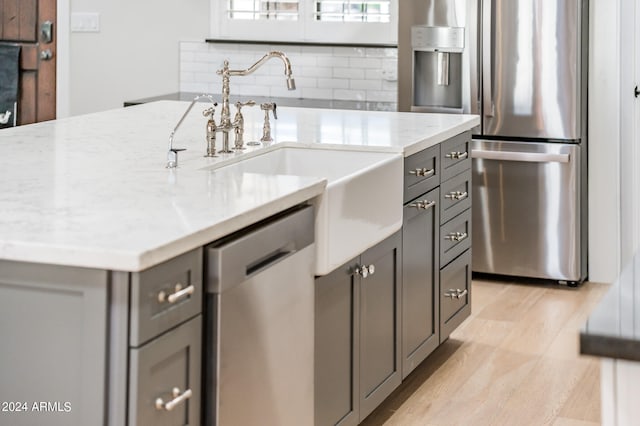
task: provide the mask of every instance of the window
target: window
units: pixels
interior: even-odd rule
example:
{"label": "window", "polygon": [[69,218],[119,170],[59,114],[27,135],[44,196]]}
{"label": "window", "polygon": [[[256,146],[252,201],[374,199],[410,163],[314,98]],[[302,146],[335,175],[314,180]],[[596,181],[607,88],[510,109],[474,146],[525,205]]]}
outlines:
{"label": "window", "polygon": [[367,1],[350,1],[328,0],[315,0],[314,17],[315,21],[350,22],[372,22],[389,23],[391,18],[390,7],[390,0],[376,1],[371,0]]}
{"label": "window", "polygon": [[360,44],[395,44],[397,39],[397,0],[218,0],[212,0],[211,37],[245,40],[270,41]]}
{"label": "window", "polygon": [[297,0],[270,1],[260,0],[228,0],[227,13],[228,19],[235,20],[298,20],[299,5]]}

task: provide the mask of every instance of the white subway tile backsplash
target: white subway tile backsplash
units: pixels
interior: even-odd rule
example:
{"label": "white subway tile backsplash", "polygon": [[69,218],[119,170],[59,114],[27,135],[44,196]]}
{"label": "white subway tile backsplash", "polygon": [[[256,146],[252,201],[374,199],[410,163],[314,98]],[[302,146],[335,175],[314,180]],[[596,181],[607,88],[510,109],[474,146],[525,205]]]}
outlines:
{"label": "white subway tile backsplash", "polygon": [[[235,85],[234,88],[236,94],[241,95],[246,97],[257,96],[262,96],[266,97],[271,95],[270,91],[268,86],[258,85]],[[238,100],[233,98],[234,92],[232,92],[230,96],[230,102],[235,102]]]}
{"label": "white subway tile backsplash", "polygon": [[353,57],[349,59],[349,64],[351,67],[368,68],[378,69],[382,67],[382,59],[378,58],[353,58]]}
{"label": "white subway tile backsplash", "polygon": [[229,59],[231,69],[241,69],[249,67],[270,50],[280,50],[287,54],[291,61],[297,90],[288,92],[285,85],[283,64],[278,60],[271,60],[252,75],[243,77],[231,77],[232,94],[247,96],[263,96],[388,102],[397,102],[397,81],[388,81],[388,72],[383,74],[383,70],[395,70],[397,66],[397,48],[342,47],[320,46],[271,46],[247,44],[208,43],[195,41],[182,41],[180,45],[180,91],[188,91],[218,93],[221,88],[221,78],[214,73],[221,68],[224,60]]}
{"label": "white subway tile backsplash", "polygon": [[352,79],[350,82],[350,89],[371,90],[381,90],[382,86],[382,82],[380,80]]}
{"label": "white subway tile backsplash", "polygon": [[311,67],[304,66],[299,68],[295,67],[293,71],[296,79],[298,75],[303,75],[309,77],[317,77],[328,78],[332,77],[333,73],[333,68],[329,67],[317,67],[319,66]]}
{"label": "white subway tile backsplash", "polygon": [[365,100],[366,95],[364,90],[354,90],[334,89],[333,93],[334,99],[341,100],[348,100],[361,101]]}
{"label": "white subway tile backsplash", "polygon": [[379,91],[367,91],[366,96],[367,101],[390,102],[397,102],[397,92]]}
{"label": "white subway tile backsplash", "polygon": [[357,47],[333,47],[333,56],[356,57],[365,57],[365,49]]}
{"label": "white subway tile backsplash", "polygon": [[345,89],[349,88],[349,80],[347,79],[320,78],[318,77],[317,83],[319,88]]}
{"label": "white subway tile backsplash", "polygon": [[185,82],[181,82],[180,86],[180,90],[182,91],[189,92],[208,92],[210,91],[208,85],[205,83]]}
{"label": "white subway tile backsplash", "polygon": [[215,71],[210,63],[198,62],[184,62],[181,68],[182,73],[183,72],[215,72]]}
{"label": "white subway tile backsplash", "polygon": [[349,67],[349,57],[323,56],[318,56],[317,59],[317,66],[334,67]]}
{"label": "white subway tile backsplash", "polygon": [[366,69],[365,72],[365,79],[372,80],[382,80],[383,78],[383,73],[381,68],[377,68],[379,69]]}
{"label": "white subway tile backsplash", "polygon": [[339,68],[337,67],[333,69],[333,77],[336,78],[359,79],[364,79],[365,74],[364,69],[358,68]]}
{"label": "white subway tile backsplash", "polygon": [[333,99],[333,89],[329,88],[324,89],[322,88],[312,88],[304,87],[300,90],[299,88],[298,91],[302,94],[301,98],[318,99]]}
{"label": "white subway tile backsplash", "polygon": [[365,56],[369,57],[388,58],[397,58],[397,48],[366,48]]}

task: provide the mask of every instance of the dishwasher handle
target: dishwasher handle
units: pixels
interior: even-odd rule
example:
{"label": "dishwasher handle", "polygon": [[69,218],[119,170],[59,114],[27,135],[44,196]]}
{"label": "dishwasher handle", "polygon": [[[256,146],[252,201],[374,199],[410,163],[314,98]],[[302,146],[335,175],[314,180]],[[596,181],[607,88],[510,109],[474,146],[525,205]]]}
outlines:
{"label": "dishwasher handle", "polygon": [[207,246],[205,252],[205,262],[206,292],[211,293],[221,293],[234,286],[267,269],[308,246],[314,242],[314,210],[312,206],[303,206],[285,214],[255,225],[224,238]]}
{"label": "dishwasher handle", "polygon": [[553,162],[562,163],[568,163],[570,160],[570,154],[548,153],[524,152],[503,151],[483,150],[473,150],[472,152],[472,158],[479,159],[510,161],[532,162],[541,163]]}

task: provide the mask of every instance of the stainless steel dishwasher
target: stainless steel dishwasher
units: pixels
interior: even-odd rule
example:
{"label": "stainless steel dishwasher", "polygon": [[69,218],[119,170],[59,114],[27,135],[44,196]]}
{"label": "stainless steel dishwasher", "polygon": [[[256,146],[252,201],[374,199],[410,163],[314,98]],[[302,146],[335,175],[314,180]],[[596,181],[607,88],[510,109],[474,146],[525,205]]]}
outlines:
{"label": "stainless steel dishwasher", "polygon": [[314,244],[314,212],[312,206],[301,206],[227,237],[206,247],[205,256],[206,296],[205,331],[204,424],[223,426],[312,425],[314,412]]}

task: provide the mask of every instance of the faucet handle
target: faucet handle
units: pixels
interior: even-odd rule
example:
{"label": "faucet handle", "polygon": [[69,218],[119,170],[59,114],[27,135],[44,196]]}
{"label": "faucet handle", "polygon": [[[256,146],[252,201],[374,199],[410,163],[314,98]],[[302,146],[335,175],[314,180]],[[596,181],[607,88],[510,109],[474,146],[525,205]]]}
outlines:
{"label": "faucet handle", "polygon": [[276,118],[277,120],[277,114],[276,112],[277,106],[275,102],[270,102],[272,103],[262,103],[260,106],[261,109],[265,111],[266,116],[264,117],[268,118],[268,111],[272,111],[275,120]]}
{"label": "faucet handle", "polygon": [[215,108],[218,106],[217,102],[215,102],[212,107],[210,107],[202,111],[202,115],[205,117],[207,117],[213,120],[215,112]]}
{"label": "faucet handle", "polygon": [[248,100],[250,101],[243,102],[237,101],[236,104],[235,104],[238,111],[239,113],[241,109],[241,108],[245,106],[251,106],[249,107],[255,106],[256,102],[253,100]]}

